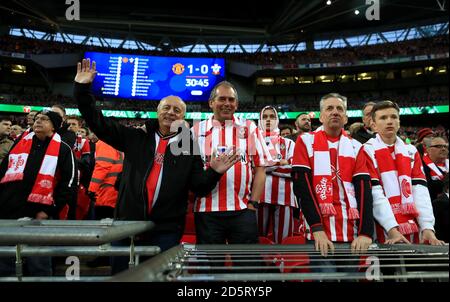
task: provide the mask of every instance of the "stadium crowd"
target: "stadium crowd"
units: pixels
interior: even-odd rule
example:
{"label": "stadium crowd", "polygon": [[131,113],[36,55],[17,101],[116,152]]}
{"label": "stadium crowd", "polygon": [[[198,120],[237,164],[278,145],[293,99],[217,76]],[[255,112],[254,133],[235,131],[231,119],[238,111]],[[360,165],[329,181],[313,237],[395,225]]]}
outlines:
{"label": "stadium crowd", "polygon": [[[397,42],[392,42],[362,46],[288,52],[279,52],[273,47],[271,52],[249,53],[224,53],[216,54],[208,53],[208,56],[215,55],[239,62],[260,65],[287,64],[304,64],[323,63],[346,62],[350,63],[363,60],[392,58],[395,57],[414,56],[430,54],[443,54],[448,53],[449,43],[448,35],[430,37]],[[87,44],[77,44],[34,39],[14,36],[5,35],[0,37],[0,50],[28,54],[49,54],[70,53],[90,51],[97,51],[111,53],[123,53],[129,49],[96,46]],[[136,54],[166,56],[179,56],[183,53],[166,50],[149,50],[133,49],[132,52]],[[189,53],[188,56],[204,56],[206,53]]]}
{"label": "stadium crowd", "polygon": [[[156,224],[155,230],[136,239],[136,245],[157,245],[164,251],[182,242],[213,244],[231,243],[244,244],[261,242],[261,238],[272,243],[313,243],[322,257],[333,251],[336,243],[349,243],[353,252],[365,251],[372,242],[441,245],[448,241],[448,129],[441,125],[428,128],[400,124],[400,106],[429,106],[448,103],[448,88],[441,93],[434,91],[412,95],[383,94],[375,103],[372,96],[362,96],[356,103],[337,93],[328,93],[321,97],[287,104],[239,103],[238,92],[232,83],[222,82],[214,87],[208,103],[184,103],[179,97],[171,96],[162,99],[159,103],[151,102],[96,100],[89,90],[97,72],[87,59],[77,65],[73,97],[47,94],[10,96],[1,99],[2,103],[45,106],[51,109],[30,112],[25,116],[0,116],[0,219],[92,219],[153,220]],[[331,50],[272,56],[251,55],[251,62],[265,65],[286,60],[291,63],[320,62],[341,58],[349,61],[399,55],[413,55],[448,48],[448,38],[435,38],[425,41],[405,41],[401,46],[388,44],[377,45],[374,51],[367,48]],[[20,38],[2,37],[0,41],[0,49],[28,53],[57,53],[78,51],[79,45],[46,42]],[[157,120],[105,118],[99,109],[157,111]],[[53,275],[49,256],[27,261],[28,273],[48,276]],[[194,125],[183,119],[187,111],[212,111],[210,118]],[[290,127],[280,124],[278,108],[287,111],[302,111]],[[311,272],[340,271],[334,263],[311,261]],[[14,274],[14,258],[0,258],[0,276]],[[114,256],[111,260],[112,272],[116,273],[126,268],[127,260]],[[348,125],[347,109],[362,110],[362,121]],[[260,112],[260,119],[253,121],[234,116],[237,111]],[[82,116],[68,116],[64,110],[69,107],[78,107]],[[311,122],[310,111],[320,111],[320,120]],[[247,55],[238,54],[236,58],[246,62]],[[178,155],[173,152],[174,145],[182,148]],[[186,132],[189,146],[183,146]],[[117,245],[128,245],[127,240]]]}
{"label": "stadium crowd", "polygon": [[[432,89],[428,92],[411,92],[404,94],[386,91],[382,95],[378,94],[377,95],[365,93],[349,95],[349,100],[348,109],[354,110],[359,108],[368,101],[386,99],[393,100],[401,107],[422,107],[448,104],[448,87],[437,87],[436,89]],[[25,94],[9,94],[0,94],[0,103],[7,104],[13,104],[31,106],[46,106],[56,104],[60,104],[68,108],[72,108],[76,105],[74,99],[60,94],[49,94],[44,92]],[[127,99],[118,98],[116,99],[107,99],[99,100],[98,104],[102,109],[117,110],[144,111],[155,111],[157,106],[157,102],[151,101]],[[293,98],[289,103],[281,102],[277,102],[275,98],[266,104],[273,104],[281,111],[285,112],[296,111],[318,111],[318,99],[315,97],[299,96]],[[250,101],[240,102],[239,112],[258,112],[260,106],[265,104],[265,102],[252,100]],[[188,112],[195,112],[208,111],[209,107],[207,102],[186,102]]]}

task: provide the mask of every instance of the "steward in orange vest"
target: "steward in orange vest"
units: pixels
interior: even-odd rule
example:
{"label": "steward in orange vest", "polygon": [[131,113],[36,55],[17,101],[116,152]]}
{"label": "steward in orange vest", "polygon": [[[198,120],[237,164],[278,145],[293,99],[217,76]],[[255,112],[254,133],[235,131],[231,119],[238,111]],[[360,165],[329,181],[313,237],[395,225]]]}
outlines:
{"label": "steward in orange vest", "polygon": [[96,199],[95,206],[96,219],[113,218],[114,210],[118,196],[118,191],[115,185],[118,177],[122,171],[124,158],[123,154],[104,142],[100,140],[96,143],[95,161],[95,165],[91,181],[89,187],[89,191],[95,194]]}

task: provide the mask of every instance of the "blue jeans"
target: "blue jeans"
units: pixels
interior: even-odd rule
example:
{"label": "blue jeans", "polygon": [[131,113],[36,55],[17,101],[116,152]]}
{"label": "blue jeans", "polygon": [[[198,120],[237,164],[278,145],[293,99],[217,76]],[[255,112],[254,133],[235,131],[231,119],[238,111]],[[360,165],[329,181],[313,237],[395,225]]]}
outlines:
{"label": "blue jeans", "polygon": [[[156,233],[148,234],[142,239],[134,241],[136,246],[157,246],[161,248],[161,252],[165,251],[173,247],[178,245],[182,237],[182,233],[178,231],[173,232],[165,233]],[[111,266],[113,275],[128,269],[129,256],[116,256],[111,258]],[[111,246],[130,246],[130,239],[124,239],[124,240],[113,242]],[[142,262],[152,257],[142,257]]]}

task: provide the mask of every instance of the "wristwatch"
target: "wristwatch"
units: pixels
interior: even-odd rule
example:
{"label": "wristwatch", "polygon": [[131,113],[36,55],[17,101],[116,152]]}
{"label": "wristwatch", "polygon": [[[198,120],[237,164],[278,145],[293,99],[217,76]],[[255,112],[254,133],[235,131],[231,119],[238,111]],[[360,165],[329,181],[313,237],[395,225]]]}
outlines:
{"label": "wristwatch", "polygon": [[251,204],[255,209],[259,208],[260,204],[258,201],[249,200],[248,203],[249,204]]}

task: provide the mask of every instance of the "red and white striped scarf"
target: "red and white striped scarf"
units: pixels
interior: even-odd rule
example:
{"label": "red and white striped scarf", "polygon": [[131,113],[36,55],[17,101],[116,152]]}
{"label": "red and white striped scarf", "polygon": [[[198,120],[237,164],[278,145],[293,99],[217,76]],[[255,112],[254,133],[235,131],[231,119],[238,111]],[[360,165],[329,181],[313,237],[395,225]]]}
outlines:
{"label": "red and white striped scarf", "polygon": [[399,231],[404,235],[418,232],[418,228],[414,218],[418,216],[418,212],[415,205],[412,193],[411,168],[411,159],[405,144],[398,136],[394,146],[395,161],[393,158],[391,152],[386,144],[382,140],[378,133],[375,138],[370,140],[374,148],[374,154],[376,161],[380,178],[385,194],[389,201],[395,217],[399,225]]}
{"label": "red and white striped scarf", "polygon": [[437,165],[440,169],[446,173],[450,172],[449,171],[449,159],[447,158],[443,164],[437,164]]}
{"label": "red and white striped scarf", "polygon": [[[328,140],[325,132],[321,126],[314,133],[314,139],[313,148],[314,152],[313,157],[314,164],[313,183],[317,199],[318,199],[321,212],[324,217],[333,216],[337,214],[333,204],[333,194],[339,194],[339,192],[333,192],[332,175],[330,153],[328,145]],[[358,212],[354,186],[352,185],[353,172],[355,165],[357,153],[348,135],[342,129],[339,142],[336,176],[341,180],[344,188],[344,192],[348,210],[348,219],[353,220],[359,219],[359,212]]]}
{"label": "red and white striped scarf", "polygon": [[82,151],[83,147],[87,140],[82,138],[82,136],[77,134],[75,144],[73,150],[76,158],[79,159],[80,159],[83,154],[82,155]]}
{"label": "red and white striped scarf", "polygon": [[434,180],[443,180],[445,177],[446,173],[448,173],[448,159],[446,159],[445,165],[436,165],[431,159],[427,153],[425,153],[423,157],[423,160],[425,164],[429,167],[430,171],[431,178]]}
{"label": "red and white striped scarf", "polygon": [[[51,205],[54,203],[53,194],[56,184],[55,179],[55,175],[61,142],[61,137],[56,132],[52,137],[45,154],[31,192],[27,199],[30,202],[38,203],[46,205]],[[0,183],[5,183],[23,180],[25,167],[31,150],[34,133],[27,130],[15,147],[10,151],[8,161],[8,168],[4,176],[0,181]]]}

